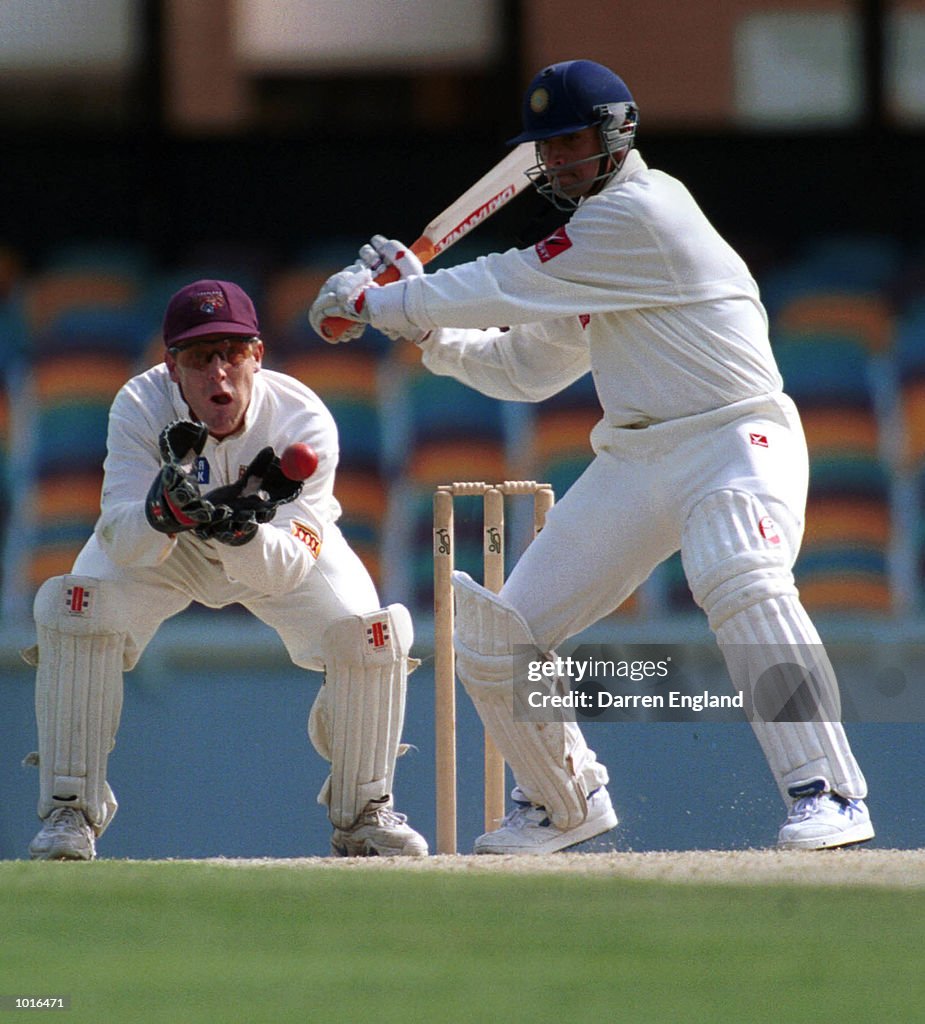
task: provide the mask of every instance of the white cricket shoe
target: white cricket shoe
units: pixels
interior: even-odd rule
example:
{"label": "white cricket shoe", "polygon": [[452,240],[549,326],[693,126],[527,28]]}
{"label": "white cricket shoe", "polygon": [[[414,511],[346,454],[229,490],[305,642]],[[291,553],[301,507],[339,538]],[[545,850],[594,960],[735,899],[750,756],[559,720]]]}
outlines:
{"label": "white cricket shoe", "polygon": [[338,857],[404,856],[421,857],[428,855],[428,847],[425,839],[408,825],[406,815],[393,811],[390,799],[385,802],[371,801],[350,829],[335,828],[331,842],[331,854]]}
{"label": "white cricket shoe", "polygon": [[571,847],[601,834],[615,827],[618,821],[606,788],[602,785],[588,796],[588,815],[581,824],[570,829],[562,830],[553,825],[544,808],[518,798],[524,795],[518,786],[512,791],[515,807],[502,821],[499,828],[478,837],[473,845],[475,854],[520,855],[553,853]]}
{"label": "white cricket shoe", "polygon": [[864,842],[873,838],[875,833],[864,801],[844,798],[830,790],[801,798],[795,801],[787,818],[779,833],[777,845],[783,849],[821,849],[839,847]]}
{"label": "white cricket shoe", "polygon": [[44,820],[44,824],[29,846],[29,854],[32,859],[47,860],[92,860],[96,857],[95,840],[95,833],[81,810],[68,807],[57,807]]}

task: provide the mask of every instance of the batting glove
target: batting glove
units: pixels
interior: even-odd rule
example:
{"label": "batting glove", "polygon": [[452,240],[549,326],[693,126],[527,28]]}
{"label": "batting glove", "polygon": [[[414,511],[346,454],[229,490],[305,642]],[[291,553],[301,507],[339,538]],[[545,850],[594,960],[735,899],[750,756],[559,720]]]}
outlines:
{"label": "batting glove", "polygon": [[[361,302],[363,293],[373,282],[373,275],[369,268],[361,263],[357,263],[331,276],[322,286],[309,312],[309,321],[314,330],[329,343],[348,342],[362,336],[369,319],[358,314],[355,304],[360,303],[360,309],[365,303]],[[327,339],[321,329],[321,322],[328,317],[339,317],[355,321],[358,326],[349,328],[336,339]]]}
{"label": "batting glove", "polygon": [[402,280],[421,275],[425,272],[423,265],[418,257],[410,248],[399,241],[386,239],[383,235],[373,235],[369,243],[361,247],[359,254],[361,263],[370,269],[374,279],[378,278],[388,267],[393,267]]}
{"label": "batting glove", "polygon": [[[410,247],[399,241],[386,239],[384,235],[373,235],[369,243],[361,247],[359,254],[361,263],[369,268],[373,275],[375,284],[386,269],[391,267],[398,275],[398,280],[404,280],[424,274],[424,267],[420,260]],[[410,326],[401,330],[376,324],[378,330],[393,341],[408,340],[418,344],[429,332]]]}

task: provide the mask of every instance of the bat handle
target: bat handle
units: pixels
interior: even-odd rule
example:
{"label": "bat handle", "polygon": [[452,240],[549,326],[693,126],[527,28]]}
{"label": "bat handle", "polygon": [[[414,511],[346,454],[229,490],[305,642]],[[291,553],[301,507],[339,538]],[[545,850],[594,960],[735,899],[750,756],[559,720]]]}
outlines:
{"label": "bat handle", "polygon": [[[335,342],[350,326],[355,326],[356,322],[346,318],[334,317],[325,317],[321,323],[321,333],[328,342]],[[419,257],[422,263],[427,263],[437,254],[430,240],[423,236],[410,245],[411,250]],[[399,271],[393,266],[388,266],[379,276],[376,280],[376,285],[383,285],[394,282],[400,279]]]}

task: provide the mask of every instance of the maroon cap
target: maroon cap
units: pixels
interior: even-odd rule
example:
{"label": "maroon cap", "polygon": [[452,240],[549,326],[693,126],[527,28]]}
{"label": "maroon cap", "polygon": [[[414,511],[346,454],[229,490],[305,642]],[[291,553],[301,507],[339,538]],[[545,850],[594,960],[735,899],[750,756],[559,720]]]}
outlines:
{"label": "maroon cap", "polygon": [[163,323],[163,335],[166,348],[173,347],[185,341],[212,334],[233,335],[248,337],[258,335],[259,327],[254,305],[248,295],[235,283],[216,280],[199,280],[186,286],[173,295],[167,306]]}

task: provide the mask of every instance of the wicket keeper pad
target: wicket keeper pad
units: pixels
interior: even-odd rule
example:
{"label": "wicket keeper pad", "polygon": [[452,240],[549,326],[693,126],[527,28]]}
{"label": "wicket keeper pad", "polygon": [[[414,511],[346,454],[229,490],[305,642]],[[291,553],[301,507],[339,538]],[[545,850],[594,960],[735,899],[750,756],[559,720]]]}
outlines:
{"label": "wicket keeper pad", "polygon": [[[829,788],[846,798],[863,798],[867,791],[865,779],[851,751],[840,718],[840,703],[837,681],[819,635],[799,599],[792,571],[800,539],[797,524],[772,517],[760,499],[744,491],[725,489],[708,494],[693,508],[682,533],[682,561],[695,602],[704,610],[721,649],[734,687],[742,691],[754,710],[750,720],[785,802],[813,791],[817,780],[824,780]],[[761,710],[783,709],[789,700],[793,720],[762,719]],[[801,679],[795,690],[787,677]]]}
{"label": "wicket keeper pad", "polygon": [[114,745],[122,708],[123,671],[131,666],[127,657],[124,598],[112,584],[94,578],[70,575],[51,578],[40,587],[33,604],[38,639],[35,701],[39,749],[40,792],[37,815],[44,820],[57,806],[77,807],[84,812],[97,835],[101,835],[116,812],[117,802],[106,780],[108,756]]}
{"label": "wicket keeper pad", "polygon": [[334,827],[350,829],[369,802],[391,796],[404,716],[409,652],[413,642],[413,628],[409,611],[398,603],[368,614],[344,617],[330,624],[324,635],[325,681],[312,708],[308,726],[309,736],[316,750],[331,763],[331,772],[317,799],[327,810]]}
{"label": "wicket keeper pad", "polygon": [[543,658],[523,617],[499,596],[474,582],[468,574],[455,570],[452,580],[456,604],[456,628],[454,638],[457,674],[475,706],[484,727],[511,768],[519,785],[532,803],[545,807],[554,825],[564,830],[576,827],[587,818],[587,795],[608,782],[607,771],[588,747],[576,723],[559,720],[536,722],[514,720],[515,703],[522,699],[514,685],[514,651],[516,646],[527,645]]}

